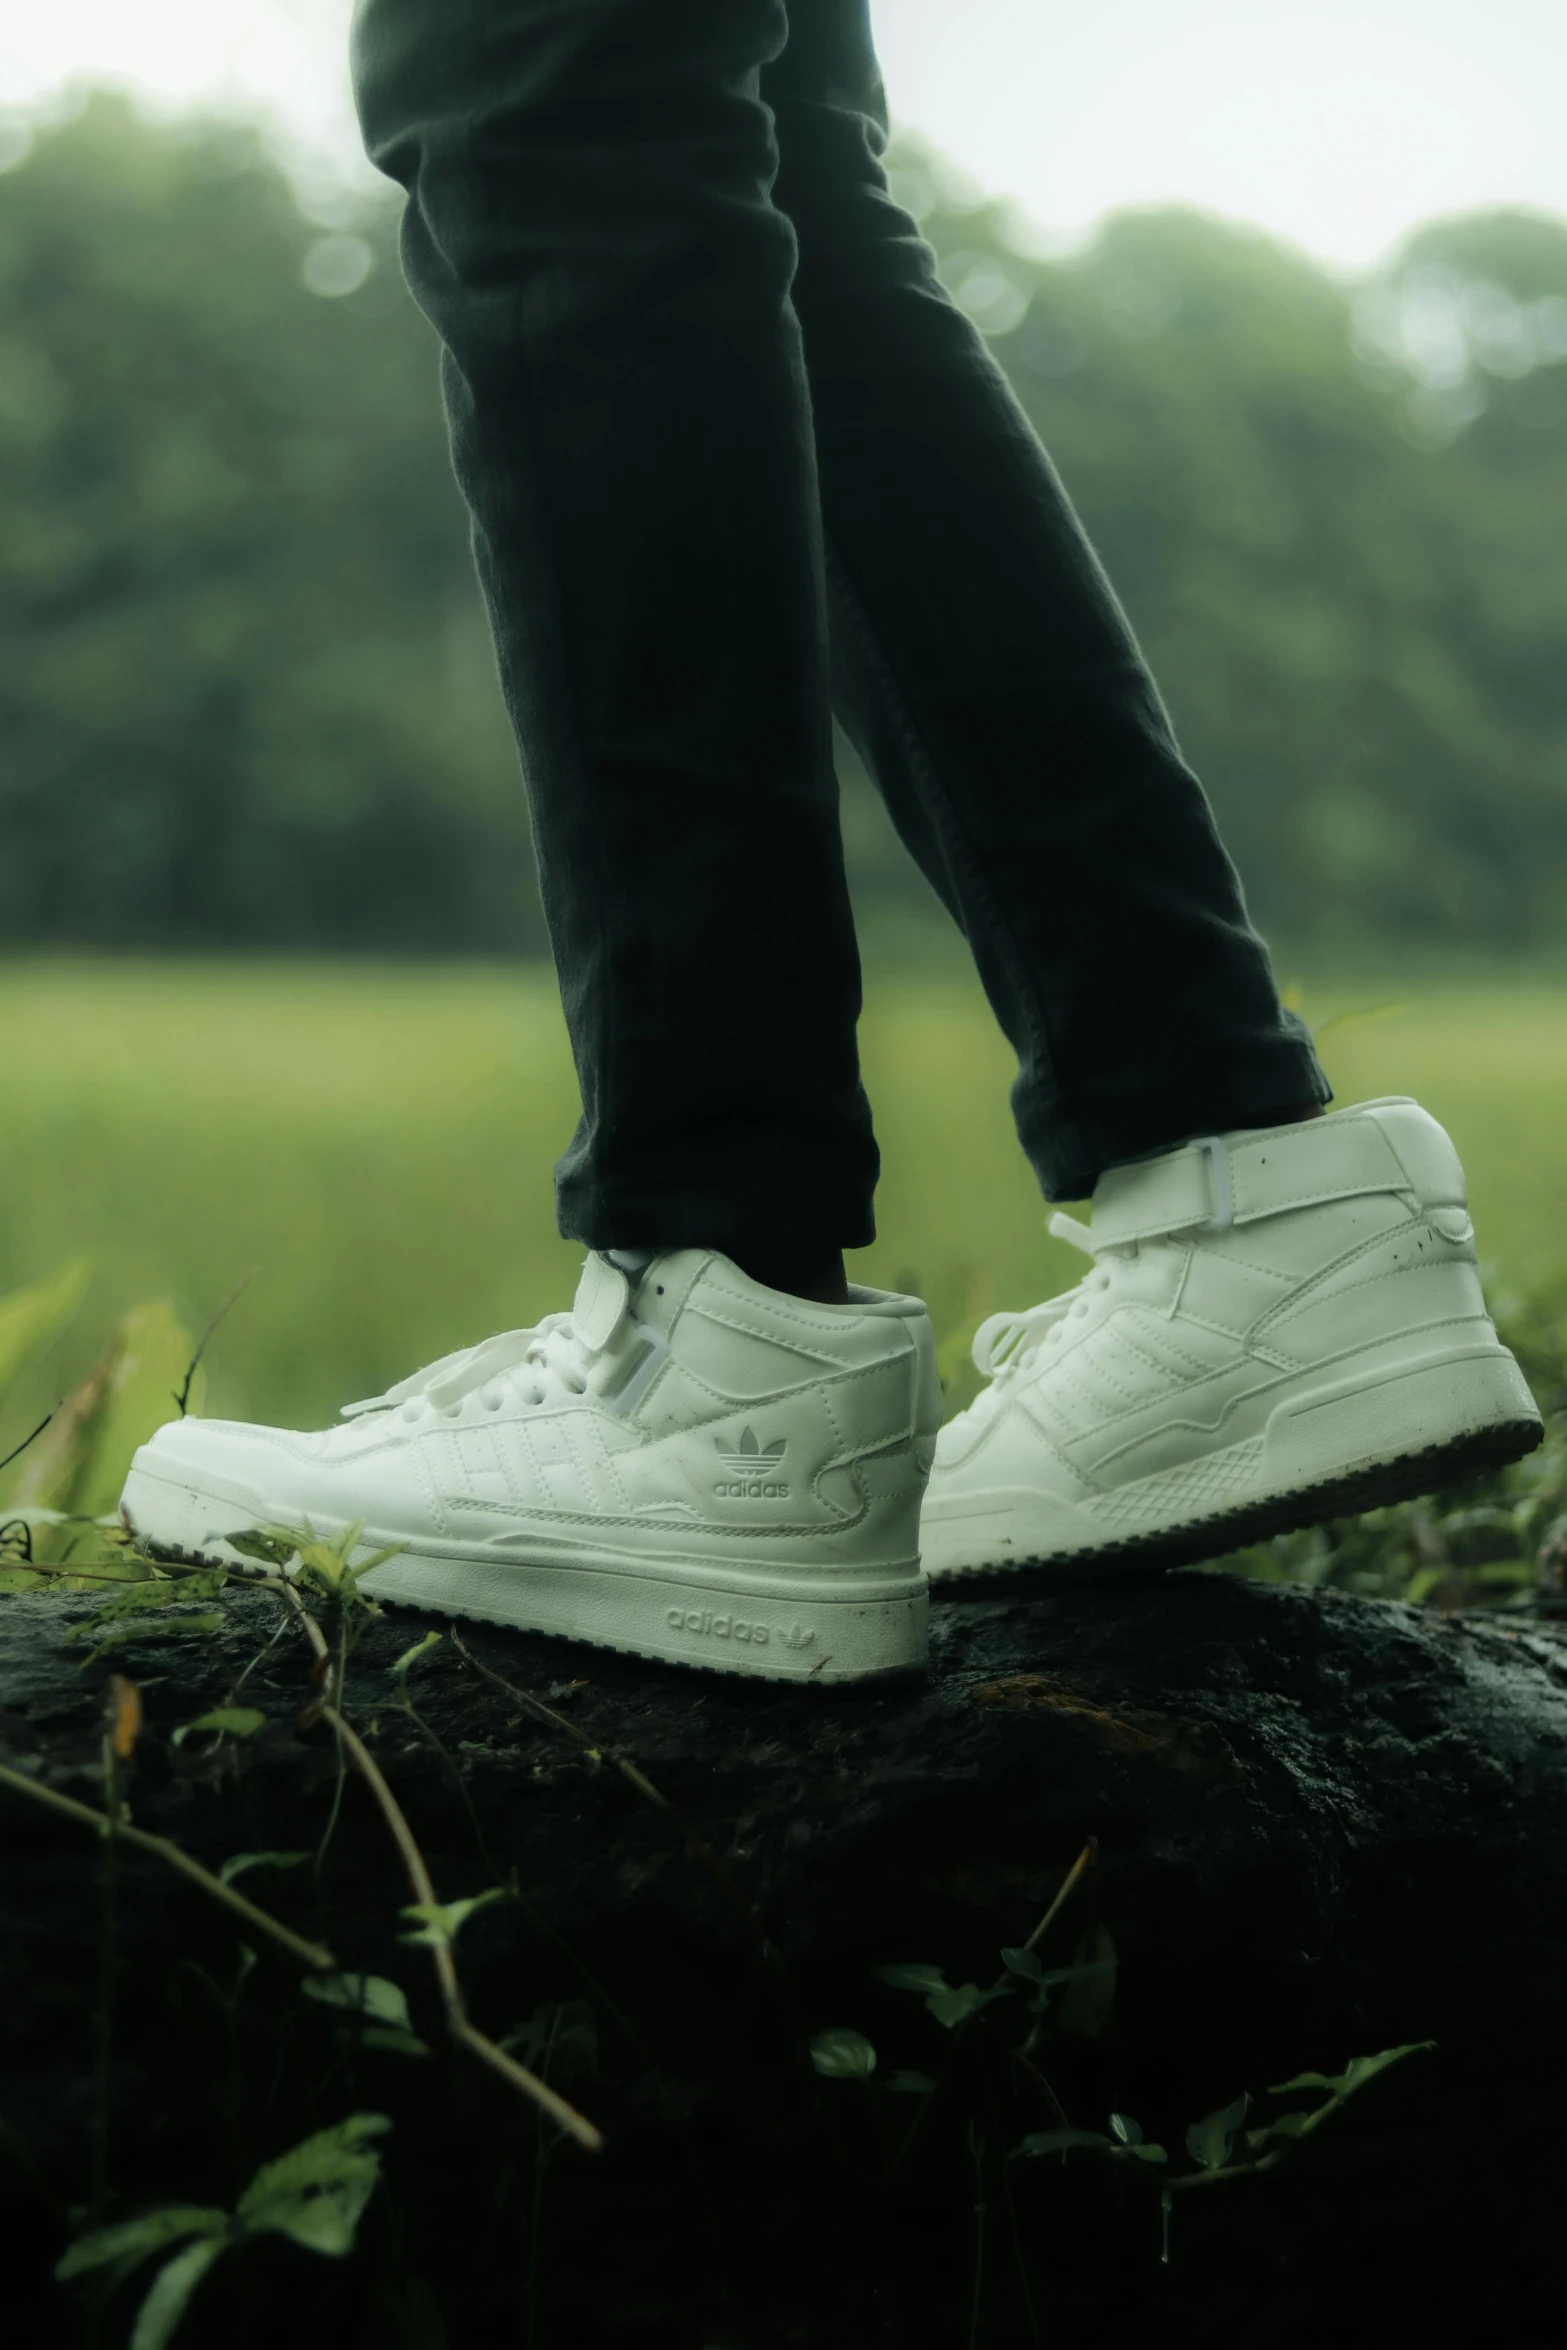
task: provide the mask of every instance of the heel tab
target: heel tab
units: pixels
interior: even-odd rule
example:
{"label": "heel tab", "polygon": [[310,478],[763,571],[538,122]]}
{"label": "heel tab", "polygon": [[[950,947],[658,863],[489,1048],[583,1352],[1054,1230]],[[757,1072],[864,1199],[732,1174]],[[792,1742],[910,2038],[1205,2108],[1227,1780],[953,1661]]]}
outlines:
{"label": "heel tab", "polygon": [[1363,1105],[1366,1114],[1374,1119],[1409,1177],[1409,1186],[1424,1208],[1468,1209],[1468,1195],[1462,1165],[1452,1141],[1438,1121],[1411,1098],[1394,1098]]}

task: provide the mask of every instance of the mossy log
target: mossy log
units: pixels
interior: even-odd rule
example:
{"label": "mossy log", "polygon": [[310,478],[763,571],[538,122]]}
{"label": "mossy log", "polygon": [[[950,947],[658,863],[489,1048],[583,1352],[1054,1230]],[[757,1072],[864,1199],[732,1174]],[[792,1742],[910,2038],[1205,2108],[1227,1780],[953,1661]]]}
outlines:
{"label": "mossy log", "polygon": [[[402,1983],[430,2058],[365,2049],[335,2011],[299,1996],[300,1967],[151,1856],[117,1851],[108,2164],[116,2211],[156,2198],[228,2199],[258,2161],[354,2108],[392,2114],[386,2182],[350,2264],[251,2253],[212,2275],[181,2339],[486,2344],[743,2346],[929,2343],[1027,2343],[1072,2320],[1159,2323],[1165,2339],[1315,2340],[1346,2297],[1398,2292],[1402,2323],[1493,2329],[1512,2301],[1563,2286],[1556,2115],[1567,2043],[1567,1626],[1523,1617],[1458,1616],[1195,1572],[1063,1580],[1047,1599],[939,1608],[926,1679],[836,1691],[700,1676],[477,1625],[441,1642],[408,1676],[415,1722],[388,1667],[436,1618],[389,1610],[353,1648],[345,1695],[448,1900],[507,1884],[457,1942],[472,2014],[497,2038],[541,2015],[591,2021],[558,2082],[607,2132],[603,2155],[547,2146],[534,2110],[445,2045],[426,1952],[401,1942],[409,1890],[385,1822],[351,1771],[324,1860],[247,1872],[245,1890],[340,1962]],[[216,1868],[237,1853],[317,1853],[339,1783],[334,1734],[311,1717],[310,1655],[264,1594],[231,1591],[217,1633],[140,1638],[84,1670],[80,1594],[0,1601],[0,1734],[10,1767],[88,1802],[102,1801],[101,1708],[110,1665],[139,1684],[146,1714],[127,1784],[132,1818]],[[1039,1919],[1089,1838],[1098,1852],[1042,1949],[1052,1965],[1107,1929],[1120,1969],[1109,2021],[1049,2040],[1040,2059],[1074,2125],[1129,2111],[1178,2157],[1185,2124],[1237,2095],[1395,2043],[1434,2040],[1269,2178],[1182,2200],[1170,2267],[1158,2264],[1157,2195],[1094,2166],[1005,2160],[1009,2146],[1050,2120],[1015,2060],[993,2065],[869,1970],[914,1959],[985,1986]],[[89,2192],[103,1962],[102,1841],[4,1788],[0,2144],[36,2340],[70,2338],[45,2272]],[[942,2086],[901,2159],[914,2099],[813,2074],[808,2039],[831,2024],[863,2031],[890,2072],[920,2067]],[[172,1734],[232,1692],[268,1718],[242,1741]],[[234,2002],[239,1943],[259,1961]],[[102,2320],[117,2342],[135,2290]]]}

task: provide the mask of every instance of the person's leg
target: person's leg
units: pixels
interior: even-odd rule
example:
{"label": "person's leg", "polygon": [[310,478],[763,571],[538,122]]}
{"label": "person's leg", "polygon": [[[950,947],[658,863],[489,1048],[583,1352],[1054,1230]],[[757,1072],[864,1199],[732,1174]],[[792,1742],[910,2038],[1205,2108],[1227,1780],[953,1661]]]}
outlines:
{"label": "person's leg", "polygon": [[417,295],[442,334],[453,442],[535,810],[543,885],[584,1097],[584,1122],[557,1180],[562,1229],[593,1244],[571,1310],[465,1348],[347,1411],[348,1426],[311,1434],[183,1418],[138,1452],[121,1503],[128,1523],[154,1549],[232,1560],[257,1525],[354,1533],[372,1593],[662,1658],[805,1682],[855,1680],[919,1664],[926,1634],[918,1516],[942,1410],[930,1325],[920,1300],[844,1287],[837,1250],[868,1239],[876,1156],[854,1058],[858,979],[831,777],[824,598],[809,412],[790,288],[794,235],[768,199],[776,151],[757,71],[785,37],[780,0],[368,0],[358,19],[359,94],[372,153],[409,191],[404,253]]}
{"label": "person's leg", "polygon": [[790,0],[790,43],[762,80],[778,124],[781,166],[775,193],[800,238],[794,297],[804,334],[828,554],[835,701],[905,840],[965,931],[989,996],[1020,1061],[1014,1103],[1022,1142],[1050,1198],[1083,1197],[1105,1167],[1188,1137],[1310,1111],[1329,1094],[1304,1028],[1282,1007],[1200,787],[1184,763],[1129,628],[1040,445],[979,333],[940,286],[930,250],[889,195],[882,164],[887,115],[864,0]]}
{"label": "person's leg", "polygon": [[1284,1013],[1199,787],[1183,763],[1133,639],[1036,439],[977,334],[939,287],[929,251],[888,197],[879,164],[886,117],[862,0],[791,0],[791,43],[763,81],[780,126],[779,196],[801,239],[796,301],[805,337],[832,586],[835,692],[905,838],[966,931],[992,1001],[1019,1054],[1018,1129],[1048,1194],[1093,1197],[1093,1227],[1052,1220],[1095,1261],[1078,1291],[981,1326],[974,1354],[990,1385],[942,1431],[922,1516],[922,1556],[934,1586],[953,1595],[1126,1554],[1178,1564],[1348,1509],[1368,1508],[1514,1458],[1540,1441],[1539,1413],[1484,1310],[1458,1157],[1434,1120],[1403,1100],[1314,1117],[1327,1090],[1306,1033]]}
{"label": "person's leg", "polygon": [[355,31],[356,92],[371,157],[408,191],[402,252],[413,292],[440,335],[451,440],[531,799],[544,900],[582,1092],[583,1121],[556,1175],[561,1231],[601,1249],[692,1245],[724,1250],[774,1284],[841,1295],[841,1250],[870,1240],[877,1157],[855,1057],[860,978],[838,837],[815,463],[799,329],[790,302],[795,235],[769,198],[777,151],[757,76],[786,40],[783,0],[362,0]]}

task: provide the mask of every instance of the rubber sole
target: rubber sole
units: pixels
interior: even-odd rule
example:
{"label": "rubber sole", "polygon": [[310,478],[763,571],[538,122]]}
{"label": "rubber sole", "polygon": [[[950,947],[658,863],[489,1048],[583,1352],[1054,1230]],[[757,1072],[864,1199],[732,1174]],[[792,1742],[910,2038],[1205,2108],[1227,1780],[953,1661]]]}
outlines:
{"label": "rubber sole", "polygon": [[1505,1466],[1538,1448],[1545,1432],[1538,1417],[1492,1423],[1458,1437],[1282,1493],[1268,1495],[1234,1509],[1196,1517],[1107,1546],[1039,1554],[932,1572],[932,1601],[949,1603],[987,1596],[1018,1595],[1020,1587],[1079,1571],[1105,1572],[1123,1568],[1162,1571],[1214,1559],[1283,1534],[1415,1498]]}
{"label": "rubber sole", "polygon": [[[923,1576],[910,1577],[892,1595],[840,1596],[803,1576],[783,1592],[784,1575],[726,1582],[711,1566],[658,1574],[574,1558],[551,1561],[506,1561],[408,1551],[365,1574],[361,1588],[372,1599],[590,1645],[688,1669],[780,1682],[837,1685],[918,1673],[925,1664],[929,1589]],[[154,1557],[221,1566],[247,1563],[213,1532],[214,1518],[238,1531],[248,1523],[282,1524],[275,1513],[246,1516],[248,1505],[133,1468],[121,1503],[126,1522]],[[366,1555],[384,1542],[370,1531],[359,1546]]]}

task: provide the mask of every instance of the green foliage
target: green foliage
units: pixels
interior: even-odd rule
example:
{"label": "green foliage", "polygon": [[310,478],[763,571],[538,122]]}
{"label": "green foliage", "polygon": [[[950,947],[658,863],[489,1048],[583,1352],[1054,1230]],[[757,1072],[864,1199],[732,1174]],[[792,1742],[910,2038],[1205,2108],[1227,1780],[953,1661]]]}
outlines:
{"label": "green foliage", "polygon": [[387,1669],[406,1685],[406,1675],[415,1663],[425,1659],[442,1641],[443,1635],[432,1630],[428,1632],[416,1643],[400,1655]]}
{"label": "green foliage", "polygon": [[418,1930],[399,1937],[403,1942],[433,1946],[452,1944],[469,1917],[477,1911],[506,1896],[501,1887],[493,1887],[478,1895],[443,1904],[422,1902],[405,1905],[400,1914],[418,1922]]}
{"label": "green foliage", "polygon": [[941,2025],[953,2031],[996,2000],[1008,1996],[1011,1986],[1001,1985],[984,1990],[972,1982],[957,1986],[948,1985],[941,1968],[917,1962],[902,1962],[874,1967],[872,1976],[892,1988],[915,1992],[923,1997],[925,2008]]}
{"label": "green foliage", "polygon": [[1251,2100],[1248,2093],[1244,2093],[1229,2105],[1190,2124],[1183,2139],[1187,2153],[1202,2169],[1217,2170],[1226,2164],[1250,2108]]}
{"label": "green foliage", "polygon": [[[221,1706],[209,1710],[189,1723],[177,1727],[172,1734],[172,1743],[177,1747],[196,1734],[210,1734],[221,1741],[224,1736],[239,1739],[248,1738],[265,1725],[267,1716],[257,1709],[237,1706]],[[231,1869],[221,1880],[228,1883],[234,1873]]]}
{"label": "green foliage", "polygon": [[49,1278],[0,1299],[0,1398],[8,1391],[20,1372],[51,1343],[75,1312],[87,1283],[88,1269],[84,1260],[69,1264]]}
{"label": "green foliage", "polygon": [[[101,93],[0,180],[0,623],[0,723],[7,745],[8,860],[0,901],[7,940],[176,946],[542,948],[523,803],[443,437],[431,337],[401,285],[390,189],[349,230],[368,275],[336,298],[310,290],[318,239],[258,136],[240,126],[152,125]],[[894,151],[895,183],[1054,455],[1141,633],[1265,921],[1295,937],[1485,937],[1506,948],[1553,940],[1564,900],[1567,680],[1558,656],[1567,553],[1555,524],[1567,483],[1567,227],[1506,212],[1432,227],[1358,289],[1255,232],[1181,211],[1121,215],[1081,254],[1044,262],[1014,250],[1005,206],[955,204],[917,141]],[[928,949],[938,917],[847,757],[844,833],[870,933]]]}
{"label": "green foliage", "polygon": [[[808,2048],[814,2070],[825,2078],[869,2081],[876,2068],[876,2051],[868,2039],[852,2027],[834,2026],[825,2029],[814,2036]],[[905,2086],[906,2077],[901,2076],[891,2086]]]}
{"label": "green foliage", "polygon": [[308,1853],[300,1851],[267,1851],[233,1855],[222,1864],[218,1872],[220,1882],[227,1884],[257,1868],[287,1868],[301,1865],[311,1857]]}
{"label": "green foliage", "polygon": [[280,2233],[303,2246],[334,2258],[351,2251],[357,2224],[379,2176],[380,2159],[369,2143],[392,2126],[384,2116],[363,2113],[316,2134],[259,2171],[236,2205],[235,2219],[248,2233]]}
{"label": "green foliage", "polygon": [[429,2046],[413,2032],[406,1997],[399,1985],[383,1977],[360,1974],[335,1974],[304,1978],[301,1987],[306,1996],[326,2005],[347,2010],[362,2020],[351,2038],[351,2043],[372,2050],[409,2056],[429,2056]]}
{"label": "green foliage", "polygon": [[[149,1300],[122,1315],[103,1353],[13,1468],[14,1504],[34,1520],[33,1558],[96,1565],[104,1544],[90,1540],[91,1520],[113,1519],[133,1452],[161,1426],[178,1415],[177,1398],[190,1367],[195,1344],[166,1300]],[[39,1345],[52,1331],[62,1300],[74,1296],[80,1280],[73,1267],[55,1284],[54,1312],[33,1323],[29,1333]],[[191,1405],[199,1409],[204,1380],[198,1368],[191,1385]]]}
{"label": "green foliage", "polygon": [[310,2250],[335,2258],[351,2252],[359,2220],[379,2177],[380,2161],[370,2142],[392,2126],[384,2116],[359,2113],[308,2139],[258,2171],[231,2214],[213,2207],[167,2206],[79,2237],[59,2262],[55,2274],[65,2282],[99,2270],[118,2282],[173,2243],[193,2238],[160,2269],[143,2300],[130,2339],[129,2350],[163,2350],[178,2327],[200,2280],[222,2254],[266,2234],[281,2234]]}
{"label": "green foliage", "polygon": [[537,940],[525,820],[440,423],[433,343],[400,284],[390,192],[359,224],[372,268],[365,286],[334,300],[312,293],[301,274],[320,232],[300,216],[259,135],[234,125],[153,127],[116,96],[95,95],[76,119],[43,128],[25,165],[0,179],[0,283],[7,323],[0,347],[0,729],[7,743],[7,858],[0,909],[8,941],[213,944],[504,948]]}

